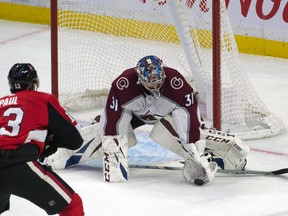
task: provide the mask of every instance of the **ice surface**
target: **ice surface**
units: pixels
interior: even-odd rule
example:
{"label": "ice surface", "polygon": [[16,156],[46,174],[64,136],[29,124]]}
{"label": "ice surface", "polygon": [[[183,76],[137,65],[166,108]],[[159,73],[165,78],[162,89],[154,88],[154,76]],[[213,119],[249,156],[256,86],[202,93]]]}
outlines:
{"label": "ice surface", "polygon": [[[201,187],[187,184],[181,175],[181,171],[134,169],[130,169],[130,180],[125,183],[104,183],[102,179],[101,161],[94,161],[87,165],[83,165],[56,172],[64,179],[80,194],[83,200],[85,211],[87,216],[168,216],[202,216],[206,215],[225,216],[281,216],[288,215],[288,177],[246,176],[244,177],[218,174],[212,184]],[[38,71],[40,79],[40,90],[50,92],[50,34],[48,26],[34,25],[14,22],[0,21],[0,73],[2,77],[0,81],[0,95],[2,96],[10,93],[6,78],[9,70],[15,62],[31,62]],[[270,111],[281,117],[286,127],[288,126],[288,60],[276,58],[247,55],[241,54],[241,60],[248,71],[249,76],[256,90]],[[247,142],[251,149],[248,159],[247,169],[260,170],[271,170],[288,167],[288,135],[286,131],[275,137]],[[130,162],[143,164],[147,163],[162,162],[166,159],[173,160],[177,156],[155,144],[150,140],[146,131],[150,128],[145,127],[137,130],[137,137],[141,143],[129,150]],[[24,199],[11,196],[11,210],[4,213],[5,216],[28,216],[35,215],[39,216],[46,215],[45,212]],[[92,110],[87,112],[73,113],[77,118],[89,120],[93,118],[97,112]]]}

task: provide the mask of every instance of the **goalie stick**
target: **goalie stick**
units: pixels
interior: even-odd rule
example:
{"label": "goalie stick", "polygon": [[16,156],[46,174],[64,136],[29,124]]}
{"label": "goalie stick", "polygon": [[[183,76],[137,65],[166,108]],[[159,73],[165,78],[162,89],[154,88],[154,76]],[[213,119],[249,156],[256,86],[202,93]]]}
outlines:
{"label": "goalie stick", "polygon": [[[282,168],[284,169],[280,169],[272,171],[266,171],[248,170],[226,170],[218,169],[217,172],[220,173],[228,174],[247,175],[262,175],[275,176],[286,174],[288,173],[288,168]],[[170,170],[182,170],[182,167],[161,166],[154,165],[129,165],[129,168],[134,168],[151,169]]]}

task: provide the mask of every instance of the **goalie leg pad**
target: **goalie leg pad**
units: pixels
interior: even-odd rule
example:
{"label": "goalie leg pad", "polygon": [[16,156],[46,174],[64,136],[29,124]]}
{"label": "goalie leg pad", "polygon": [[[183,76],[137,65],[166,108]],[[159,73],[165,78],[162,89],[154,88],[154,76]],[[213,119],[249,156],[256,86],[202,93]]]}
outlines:
{"label": "goalie leg pad", "polygon": [[57,170],[64,169],[73,165],[75,163],[71,160],[71,156],[73,153],[73,151],[65,148],[58,148],[56,152],[45,159],[45,163],[49,166],[54,170]]}
{"label": "goalie leg pad", "polygon": [[[56,170],[68,168],[77,164],[102,158],[103,157],[102,140],[103,135],[102,134],[102,129],[99,123],[94,124],[82,127],[79,131],[84,141],[82,145],[79,149],[75,150],[71,150],[63,148],[59,148],[56,152],[45,159],[45,162],[54,169]],[[135,145],[138,142],[136,137],[134,131],[130,125],[128,133],[128,146],[131,147]]]}
{"label": "goalie leg pad", "polygon": [[182,157],[184,157],[186,153],[183,149],[180,138],[174,128],[174,126],[172,118],[169,114],[167,116],[156,123],[153,127],[149,135],[151,139],[160,145],[164,147],[178,155]]}
{"label": "goalie leg pad", "polygon": [[103,154],[103,176],[104,182],[120,182],[127,181],[128,179],[129,174],[128,161],[128,141],[127,136],[115,135],[117,136],[104,136],[102,140]]}
{"label": "goalie leg pad", "polygon": [[249,152],[249,147],[240,139],[234,135],[212,129],[203,129],[205,130],[201,130],[201,134],[200,139],[205,139],[207,143],[206,148],[210,149],[214,154],[216,158],[222,158],[224,162],[224,168],[227,169],[233,169],[238,170],[243,169],[246,164],[246,158]]}
{"label": "goalie leg pad", "polygon": [[71,150],[64,148],[60,148],[53,154],[46,158],[45,162],[54,169],[62,169],[70,167],[77,164],[101,158],[103,154],[102,148],[102,139],[100,123],[94,124],[82,127],[79,131],[83,139],[83,144],[79,149],[75,150]]}

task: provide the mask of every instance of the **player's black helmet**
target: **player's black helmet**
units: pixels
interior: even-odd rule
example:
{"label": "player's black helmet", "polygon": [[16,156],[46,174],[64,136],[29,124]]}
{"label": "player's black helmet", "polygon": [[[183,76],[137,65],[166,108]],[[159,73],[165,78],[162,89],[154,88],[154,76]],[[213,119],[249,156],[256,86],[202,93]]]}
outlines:
{"label": "player's black helmet", "polygon": [[164,72],[162,60],[156,56],[152,55],[148,55],[150,56],[146,56],[139,60],[136,66],[136,70],[138,75],[138,83],[143,85],[146,89],[153,93],[153,95],[157,98],[161,97],[160,96],[160,92],[159,91],[164,82],[166,76]]}
{"label": "player's black helmet", "polygon": [[33,90],[33,84],[35,83],[38,89],[39,85],[39,79],[37,73],[37,72],[33,66],[29,63],[15,63],[17,64],[13,65],[9,72],[8,77],[8,81],[10,88],[11,93],[15,93],[22,90]]}

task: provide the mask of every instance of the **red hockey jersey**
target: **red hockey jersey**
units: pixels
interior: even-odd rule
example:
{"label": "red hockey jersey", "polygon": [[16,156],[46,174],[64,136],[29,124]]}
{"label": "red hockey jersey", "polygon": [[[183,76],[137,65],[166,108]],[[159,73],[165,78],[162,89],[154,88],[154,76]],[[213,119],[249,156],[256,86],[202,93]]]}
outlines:
{"label": "red hockey jersey", "polygon": [[15,149],[21,145],[27,143],[31,143],[38,146],[41,154],[44,147],[47,135],[52,134],[57,134],[54,138],[54,143],[59,147],[63,147],[71,149],[75,149],[79,147],[79,143],[82,144],[82,138],[76,127],[77,122],[67,114],[63,108],[62,108],[54,95],[46,93],[29,90],[24,90],[14,94],[0,98],[0,149]]}

